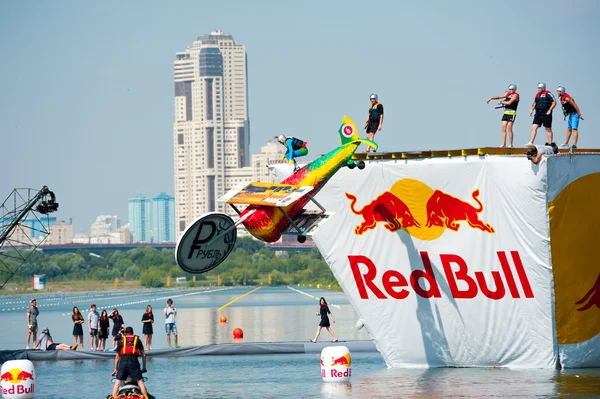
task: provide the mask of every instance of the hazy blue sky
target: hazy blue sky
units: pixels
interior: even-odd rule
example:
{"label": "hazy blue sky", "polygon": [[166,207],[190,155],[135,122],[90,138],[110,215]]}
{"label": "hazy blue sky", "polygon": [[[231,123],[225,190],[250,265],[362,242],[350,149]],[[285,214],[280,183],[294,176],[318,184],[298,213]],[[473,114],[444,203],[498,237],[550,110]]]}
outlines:
{"label": "hazy blue sky", "polygon": [[[153,197],[163,190],[173,195],[172,134],[173,112],[173,61],[176,52],[185,50],[200,34],[222,29],[247,46],[252,153],[274,135],[284,133],[304,138],[309,144],[309,159],[336,146],[337,129],[344,113],[361,124],[367,113],[369,93],[377,92],[386,110],[383,130],[375,136],[383,151],[459,148],[500,145],[500,111],[484,103],[487,97],[503,93],[509,83],[516,83],[522,99],[515,125],[516,145],[527,143],[532,119],[526,114],[540,80],[553,90],[562,84],[580,105],[586,121],[580,122],[580,147],[600,148],[596,96],[600,91],[600,2],[595,0],[459,1],[265,1],[0,1],[0,133],[3,157],[0,196],[4,199],[14,187],[51,187],[60,202],[59,219],[73,218],[75,232],[87,232],[97,214],[116,214],[127,224],[127,199],[140,192]],[[563,142],[566,126],[560,108],[554,111],[555,142]],[[540,128],[536,142],[543,143],[546,135]]]}

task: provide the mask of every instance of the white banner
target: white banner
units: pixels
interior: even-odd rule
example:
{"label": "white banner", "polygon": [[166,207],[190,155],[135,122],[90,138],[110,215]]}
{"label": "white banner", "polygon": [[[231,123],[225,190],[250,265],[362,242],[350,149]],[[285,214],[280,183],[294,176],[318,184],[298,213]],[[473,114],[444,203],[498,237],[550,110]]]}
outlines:
{"label": "white banner", "polygon": [[556,366],[558,359],[554,334],[552,279],[548,225],[546,161],[536,166],[523,157],[466,157],[370,162],[364,170],[340,170],[317,196],[318,200],[335,215],[314,234],[313,238],[390,367],[481,366],[551,368]]}

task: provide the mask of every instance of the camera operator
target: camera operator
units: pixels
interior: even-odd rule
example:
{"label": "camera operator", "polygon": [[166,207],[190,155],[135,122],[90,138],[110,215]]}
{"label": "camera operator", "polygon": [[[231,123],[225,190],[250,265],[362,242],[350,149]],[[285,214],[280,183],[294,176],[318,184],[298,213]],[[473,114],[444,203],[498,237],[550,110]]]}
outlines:
{"label": "camera operator", "polygon": [[527,147],[528,149],[526,153],[527,159],[531,161],[532,163],[537,165],[541,160],[543,155],[553,155],[558,153],[558,149],[555,143],[551,143],[550,145],[543,145],[545,146],[530,145]]}

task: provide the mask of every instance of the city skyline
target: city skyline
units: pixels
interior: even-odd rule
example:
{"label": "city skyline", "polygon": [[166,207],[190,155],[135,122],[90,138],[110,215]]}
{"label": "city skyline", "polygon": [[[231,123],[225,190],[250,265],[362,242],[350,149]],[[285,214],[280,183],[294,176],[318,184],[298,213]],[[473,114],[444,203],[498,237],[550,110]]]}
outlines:
{"label": "city skyline", "polygon": [[[381,1],[376,20],[365,19],[364,4],[334,1],[318,4],[319,13],[301,4],[251,3],[235,0],[224,5],[181,0],[176,6],[154,1],[133,1],[124,3],[40,2],[0,2],[0,40],[5,56],[0,66],[0,129],[8,172],[3,175],[0,195],[7,195],[14,187],[48,187],[55,192],[60,205],[57,220],[73,220],[75,232],[86,232],[99,214],[127,216],[127,199],[134,192],[158,193],[162,191],[174,193],[173,125],[175,118],[173,89],[174,55],[185,50],[200,35],[221,29],[246,46],[248,77],[248,118],[251,122],[250,154],[255,154],[276,134],[299,136],[308,142],[310,160],[337,145],[337,129],[344,113],[360,126],[366,117],[369,93],[376,92],[385,108],[384,128],[375,136],[382,152],[496,146],[500,145],[500,112],[484,100],[504,92],[509,84],[516,84],[522,99],[515,125],[515,145],[527,142],[532,120],[527,113],[540,80],[552,90],[562,84],[578,103],[586,119],[580,123],[579,148],[600,148],[593,98],[600,88],[596,73],[600,64],[600,50],[594,40],[599,35],[600,3],[589,0],[574,0],[568,8],[556,0],[534,0],[510,5],[462,0],[451,3],[436,1],[412,3]],[[566,125],[559,106],[554,111],[553,132],[558,145],[564,140]],[[530,41],[536,23],[547,23],[556,28],[545,32],[544,40]],[[535,143],[543,144],[546,135],[540,130]],[[566,62],[567,54],[577,54],[574,60]]]}

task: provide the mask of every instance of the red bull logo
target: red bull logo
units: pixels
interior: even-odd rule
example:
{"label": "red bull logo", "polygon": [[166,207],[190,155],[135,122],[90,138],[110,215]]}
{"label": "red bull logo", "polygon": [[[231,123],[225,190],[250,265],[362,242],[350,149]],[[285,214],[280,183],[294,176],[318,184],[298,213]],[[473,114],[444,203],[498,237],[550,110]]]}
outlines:
{"label": "red bull logo", "polygon": [[362,235],[368,231],[376,228],[379,223],[383,223],[385,228],[392,233],[402,229],[412,236],[424,240],[434,240],[441,236],[445,230],[459,231],[462,224],[489,233],[495,233],[495,229],[489,224],[481,220],[480,215],[485,208],[479,198],[480,194],[479,189],[475,189],[471,194],[471,198],[477,205],[472,204],[440,190],[434,190],[420,181],[412,179],[403,179],[396,182],[389,191],[384,192],[360,210],[356,209],[357,197],[346,192],[347,198],[351,201],[350,208],[353,213],[362,217],[363,221],[354,229],[355,235]]}
{"label": "red bull logo", "polygon": [[[521,298],[518,282],[525,298],[534,298],[534,294],[519,254],[516,250],[510,252],[516,275],[512,272],[506,252],[500,251],[497,254],[502,271],[495,270],[490,272],[495,287],[489,287],[484,273],[480,271],[471,272],[465,260],[460,256],[453,254],[441,254],[440,259],[451,295],[457,299],[471,299],[477,297],[480,293],[484,296],[493,300],[503,299],[507,294],[507,288],[511,298]],[[406,298],[410,295],[409,286],[415,294],[425,298],[441,298],[441,292],[428,253],[424,251],[420,253],[424,269],[412,271],[408,278],[399,271],[393,269],[387,270],[382,274],[378,274],[378,269],[372,260],[366,256],[360,255],[348,255],[351,270],[361,299],[369,299],[370,295],[381,300],[391,298],[401,300]],[[420,281],[426,279],[428,288],[422,288]],[[366,268],[366,272],[361,271],[361,267]]]}
{"label": "red bull logo", "polygon": [[349,353],[346,354],[337,358],[331,357],[331,366],[341,365],[346,367],[350,367],[351,365],[351,357]]}
{"label": "red bull logo", "polygon": [[[34,393],[34,379],[33,370],[30,372],[16,368],[14,368],[5,372],[0,375],[0,382],[2,386],[2,395],[16,395]],[[25,385],[22,383],[29,381],[30,386]]]}

